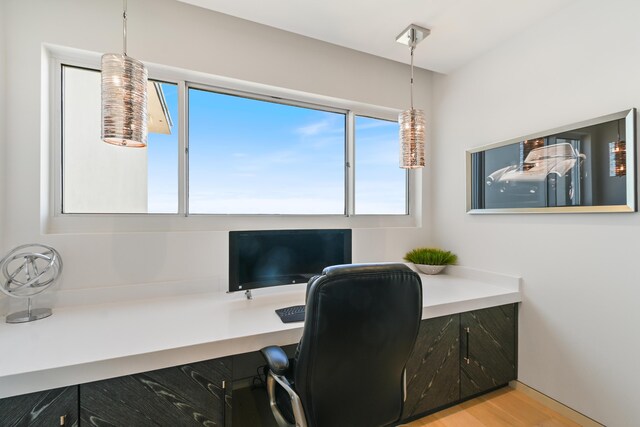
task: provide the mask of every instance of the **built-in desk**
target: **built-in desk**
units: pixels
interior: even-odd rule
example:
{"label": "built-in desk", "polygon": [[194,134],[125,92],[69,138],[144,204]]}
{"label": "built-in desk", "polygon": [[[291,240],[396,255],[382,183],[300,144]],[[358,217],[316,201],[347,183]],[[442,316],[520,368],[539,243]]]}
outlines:
{"label": "built-in desk", "polygon": [[[246,300],[242,293],[228,294],[221,292],[194,292],[203,289],[191,284],[157,285],[157,294],[149,284],[143,290],[133,287],[120,288],[122,300],[98,290],[93,304],[71,303],[78,299],[91,302],[92,291],[80,291],[74,296],[72,290],[59,297],[52,317],[27,324],[0,324],[0,398],[93,381],[254,351],[271,344],[284,345],[298,342],[302,332],[302,324],[283,324],[273,310],[277,308],[304,303],[305,285],[293,285],[254,291],[254,300]],[[446,274],[431,276],[422,275],[424,302],[423,318],[428,319],[512,303],[521,302],[520,279],[461,267],[449,267]],[[113,301],[99,303],[101,298]]]}

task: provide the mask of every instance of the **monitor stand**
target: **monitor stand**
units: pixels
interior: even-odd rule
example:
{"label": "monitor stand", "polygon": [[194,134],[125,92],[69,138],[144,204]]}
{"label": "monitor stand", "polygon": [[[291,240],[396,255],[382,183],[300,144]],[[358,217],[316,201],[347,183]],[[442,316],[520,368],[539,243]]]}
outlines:
{"label": "monitor stand", "polygon": [[246,290],[245,293],[245,295],[248,300],[252,300],[253,298],[251,291],[252,290]]}

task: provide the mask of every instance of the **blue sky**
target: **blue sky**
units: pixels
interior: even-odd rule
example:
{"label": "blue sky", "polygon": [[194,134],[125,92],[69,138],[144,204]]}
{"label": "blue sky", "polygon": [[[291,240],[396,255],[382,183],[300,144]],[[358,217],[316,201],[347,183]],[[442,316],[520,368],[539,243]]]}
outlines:
{"label": "blue sky", "polygon": [[163,83],[161,85],[173,124],[170,135],[149,133],[148,138],[148,211],[152,213],[178,213],[178,207],[178,94],[177,85],[173,84]]}
{"label": "blue sky", "polygon": [[395,122],[359,116],[356,117],[355,132],[355,214],[406,214],[406,170],[399,168],[399,124]]}
{"label": "blue sky", "polygon": [[191,89],[189,94],[190,182],[190,212],[195,213],[254,213],[259,214],[282,213],[301,213],[343,214],[344,210],[344,157],[345,115],[302,108]]}
{"label": "blue sky", "polygon": [[[342,214],[344,210],[344,165],[345,115],[341,114],[243,98],[190,88],[189,99],[189,201],[191,213],[248,214]],[[356,123],[356,213],[404,214],[406,172],[398,167],[398,123],[358,116]],[[149,212],[178,212],[178,145],[177,86],[163,83],[166,101],[174,124],[171,135],[150,134],[148,148]]]}

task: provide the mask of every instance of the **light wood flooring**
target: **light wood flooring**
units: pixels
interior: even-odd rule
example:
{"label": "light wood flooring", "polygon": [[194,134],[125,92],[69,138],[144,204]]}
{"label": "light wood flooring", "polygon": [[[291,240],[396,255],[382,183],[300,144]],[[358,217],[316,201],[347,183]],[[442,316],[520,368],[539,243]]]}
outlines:
{"label": "light wood flooring", "polygon": [[479,397],[404,425],[408,427],[475,427],[488,426],[493,427],[510,426],[527,426],[554,427],[581,426],[568,419],[521,392],[508,387],[493,392]]}

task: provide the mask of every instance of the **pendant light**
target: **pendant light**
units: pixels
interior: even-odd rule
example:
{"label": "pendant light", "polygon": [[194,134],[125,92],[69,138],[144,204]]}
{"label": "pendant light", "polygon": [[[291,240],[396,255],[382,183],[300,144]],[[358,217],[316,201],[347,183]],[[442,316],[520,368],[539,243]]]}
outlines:
{"label": "pendant light", "polygon": [[123,54],[107,53],[102,56],[101,88],[102,96],[102,128],[101,137],[106,143],[128,147],[147,147],[147,83],[148,73],[142,62],[127,56],[127,1],[123,0]]}
{"label": "pendant light", "polygon": [[617,138],[615,142],[609,142],[609,163],[610,175],[611,177],[618,176],[626,176],[626,142],[620,139],[620,119],[617,122]]}
{"label": "pendant light", "polygon": [[426,124],[424,110],[414,109],[413,102],[413,85],[414,81],[413,72],[413,64],[414,52],[416,45],[430,34],[430,30],[412,24],[403,31],[396,39],[397,42],[410,46],[411,64],[410,97],[410,109],[404,111],[399,114],[400,146],[400,167],[407,169],[422,168],[425,164],[425,136]]}

